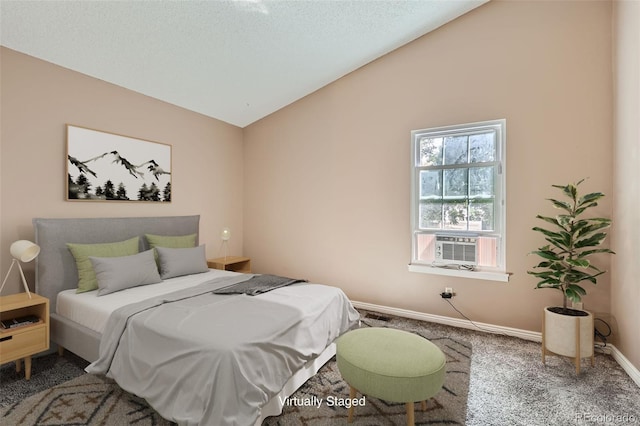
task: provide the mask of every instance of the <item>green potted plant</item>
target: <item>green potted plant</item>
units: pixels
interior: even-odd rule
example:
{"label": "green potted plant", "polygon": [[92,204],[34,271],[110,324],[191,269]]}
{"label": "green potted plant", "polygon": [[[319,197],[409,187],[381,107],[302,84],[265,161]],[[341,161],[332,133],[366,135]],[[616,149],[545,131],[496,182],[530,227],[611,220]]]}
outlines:
{"label": "green potted plant", "polygon": [[543,363],[547,353],[574,358],[577,373],[580,371],[580,358],[590,357],[593,364],[593,316],[590,312],[566,307],[568,300],[579,303],[588,292],[580,285],[584,282],[597,283],[597,277],[607,272],[600,269],[592,263],[593,256],[602,253],[615,254],[610,249],[600,247],[607,236],[605,229],[611,225],[611,219],[596,217],[583,217],[590,208],[595,207],[604,194],[597,192],[580,195],[577,188],[584,180],[574,183],[552,186],[561,190],[565,200],[548,199],[561,213],[554,217],[539,215],[535,216],[552,226],[545,228],[534,226],[533,230],[542,233],[547,244],[532,253],[543,259],[528,273],[539,279],[536,288],[549,288],[562,292],[563,306],[546,307],[543,315],[542,346]]}

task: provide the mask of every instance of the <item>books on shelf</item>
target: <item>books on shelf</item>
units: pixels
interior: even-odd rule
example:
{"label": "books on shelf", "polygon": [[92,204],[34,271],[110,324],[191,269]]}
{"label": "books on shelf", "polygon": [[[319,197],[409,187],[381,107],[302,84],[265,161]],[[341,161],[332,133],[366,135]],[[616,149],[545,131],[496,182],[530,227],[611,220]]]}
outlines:
{"label": "books on shelf", "polygon": [[34,324],[39,322],[40,318],[35,315],[28,315],[20,317],[9,319],[4,319],[0,321],[0,327],[3,329],[11,329],[23,326]]}

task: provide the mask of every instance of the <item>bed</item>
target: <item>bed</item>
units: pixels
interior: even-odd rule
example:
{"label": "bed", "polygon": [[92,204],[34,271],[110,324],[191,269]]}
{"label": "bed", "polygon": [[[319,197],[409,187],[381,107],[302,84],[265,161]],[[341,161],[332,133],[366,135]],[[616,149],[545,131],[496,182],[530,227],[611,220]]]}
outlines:
{"label": "bed", "polygon": [[92,363],[87,370],[112,377],[124,389],[146,399],[163,417],[181,424],[258,425],[266,417],[280,414],[285,400],[335,354],[334,338],[358,325],[358,314],[340,289],[311,283],[299,283],[279,288],[257,296],[212,293],[245,281],[251,276],[227,271],[209,270],[166,278],[159,282],[118,291],[98,297],[95,290],[76,294],[78,270],[67,243],[88,244],[121,242],[138,236],[139,252],[147,252],[149,245],[146,235],[179,236],[194,234],[198,248],[199,215],[131,218],[34,219],[35,239],[41,250],[36,262],[36,292],[50,300],[51,341],[60,347],[70,351]]}

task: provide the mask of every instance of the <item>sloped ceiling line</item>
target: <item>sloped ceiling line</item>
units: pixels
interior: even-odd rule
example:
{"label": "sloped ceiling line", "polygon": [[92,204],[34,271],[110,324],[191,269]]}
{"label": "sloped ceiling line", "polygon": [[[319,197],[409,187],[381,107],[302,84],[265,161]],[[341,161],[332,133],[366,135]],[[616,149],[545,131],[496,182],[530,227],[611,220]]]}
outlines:
{"label": "sloped ceiling line", "polygon": [[488,0],[379,0],[329,1],[235,0],[171,2],[105,1],[1,1],[0,8],[1,28],[0,41],[3,46],[226,122],[244,127],[295,101],[366,64],[483,4]]}

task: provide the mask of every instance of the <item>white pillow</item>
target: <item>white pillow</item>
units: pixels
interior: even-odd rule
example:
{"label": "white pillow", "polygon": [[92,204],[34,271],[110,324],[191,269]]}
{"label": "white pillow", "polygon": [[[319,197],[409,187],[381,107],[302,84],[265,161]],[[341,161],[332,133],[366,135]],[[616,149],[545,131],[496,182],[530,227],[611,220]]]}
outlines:
{"label": "white pillow", "polygon": [[137,254],[119,257],[89,257],[96,275],[98,286],[98,296],[100,296],[133,287],[161,282],[162,280],[158,272],[157,266],[155,262],[153,250],[148,250]]}
{"label": "white pillow", "polygon": [[192,274],[208,272],[205,249],[205,245],[191,248],[176,248],[154,247],[158,254],[160,269],[160,274],[163,279]]}

